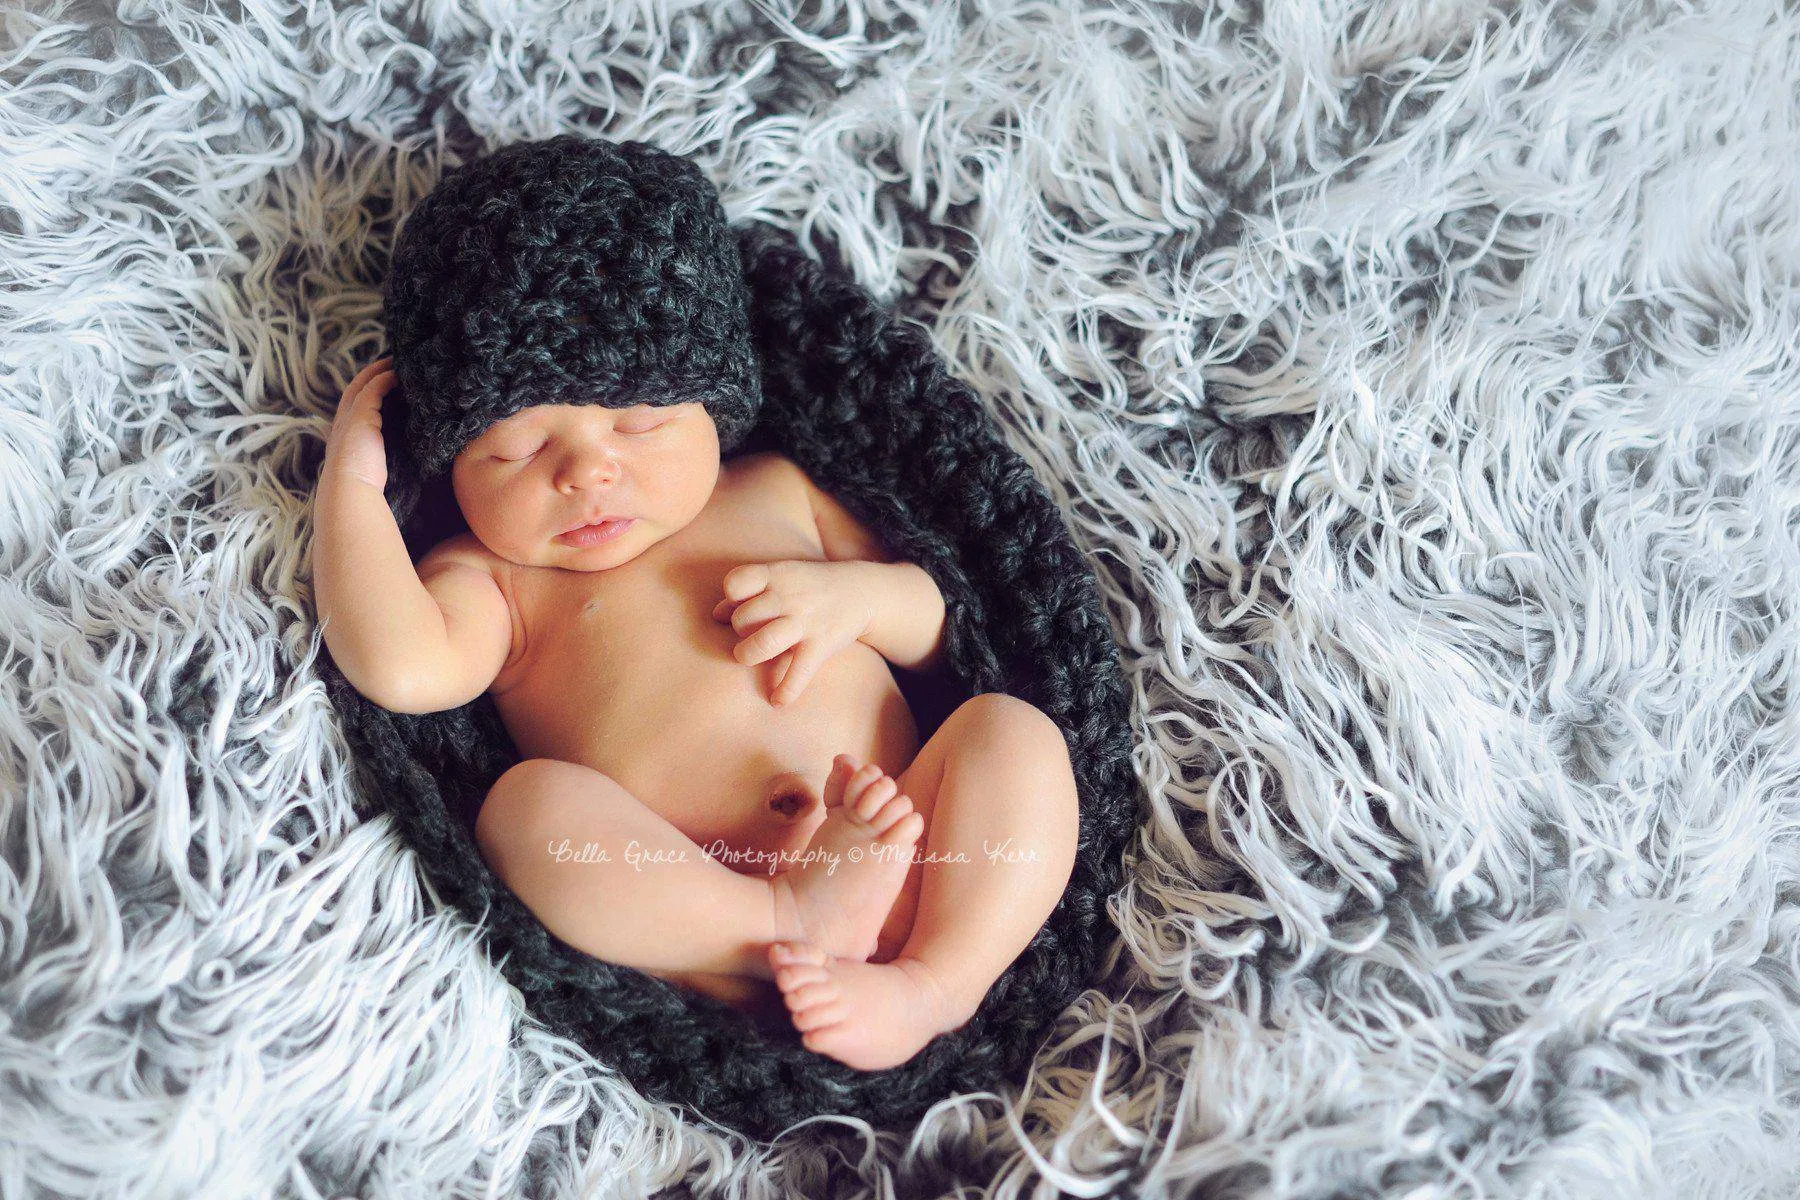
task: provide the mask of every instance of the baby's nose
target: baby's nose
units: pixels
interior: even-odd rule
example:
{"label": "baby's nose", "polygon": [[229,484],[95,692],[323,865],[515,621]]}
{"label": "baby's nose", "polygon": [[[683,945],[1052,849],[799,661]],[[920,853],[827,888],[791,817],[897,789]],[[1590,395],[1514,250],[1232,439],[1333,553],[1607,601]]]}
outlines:
{"label": "baby's nose", "polygon": [[619,471],[616,463],[611,460],[591,457],[583,461],[571,465],[565,472],[565,485],[593,486],[600,484],[609,484],[617,478]]}

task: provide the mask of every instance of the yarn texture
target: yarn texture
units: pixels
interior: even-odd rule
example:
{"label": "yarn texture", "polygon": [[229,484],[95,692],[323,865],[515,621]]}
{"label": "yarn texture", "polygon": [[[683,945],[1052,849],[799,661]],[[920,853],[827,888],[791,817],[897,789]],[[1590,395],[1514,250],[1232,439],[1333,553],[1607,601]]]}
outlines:
{"label": "yarn texture", "polygon": [[[656,325],[698,344],[720,379],[753,367],[722,412],[751,414],[733,450],[783,452],[903,557],[929,572],[946,599],[945,683],[894,668],[925,738],[962,699],[983,691],[1005,691],[1035,704],[1056,722],[1068,743],[1081,806],[1075,866],[1063,896],[1031,943],[991,987],[973,1019],[896,1068],[865,1073],[805,1049],[792,1025],[769,1023],[656,977],[594,958],[557,940],[485,864],[473,840],[474,819],[491,784],[520,757],[488,695],[447,713],[395,714],[363,698],[328,659],[320,663],[366,793],[390,813],[438,897],[480,925],[491,956],[538,1021],[576,1041],[654,1100],[687,1105],[715,1121],[763,1139],[808,1116],[837,1112],[900,1128],[946,1095],[1019,1083],[1056,1017],[1092,981],[1112,932],[1106,902],[1122,883],[1121,855],[1137,821],[1128,700],[1118,654],[1092,575],[1052,498],[963,382],[950,377],[924,330],[891,312],[838,268],[815,261],[788,233],[760,223],[731,231],[735,281],[702,283],[678,264],[668,270],[709,318]],[[442,319],[397,312],[394,343],[435,349],[397,372],[413,425],[390,445],[389,501],[415,559],[460,523],[440,465],[481,428],[477,418],[513,385],[544,385],[548,393],[598,397],[627,373],[625,358],[675,369],[687,358],[647,342],[617,352],[586,332],[558,335],[569,378],[544,380],[495,368],[475,386],[456,377],[468,359]],[[549,336],[530,285],[479,293],[514,310],[465,316],[460,327],[493,338]],[[421,274],[396,286],[389,304],[426,303]],[[560,284],[585,300],[591,280],[571,270]],[[744,356],[729,333],[737,311],[744,314]],[[656,300],[672,313],[684,300],[668,291]]]}
{"label": "yarn texture", "polygon": [[714,186],[694,162],[643,142],[616,142],[568,134],[504,146],[447,173],[407,216],[384,287],[383,310],[399,384],[409,401],[395,439],[422,483],[442,475],[460,450],[493,423],[529,405],[598,403],[610,407],[702,401],[715,423],[723,457],[739,447],[761,405],[756,358],[748,337],[745,290],[735,244]]}

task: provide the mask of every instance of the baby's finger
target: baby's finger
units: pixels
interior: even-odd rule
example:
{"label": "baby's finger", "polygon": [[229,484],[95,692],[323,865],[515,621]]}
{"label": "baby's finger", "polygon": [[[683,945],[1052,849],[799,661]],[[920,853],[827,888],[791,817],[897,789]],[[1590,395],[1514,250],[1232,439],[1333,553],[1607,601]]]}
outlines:
{"label": "baby's finger", "polygon": [[731,616],[731,622],[735,630],[741,634],[751,633],[760,625],[781,615],[783,606],[779,598],[766,591],[738,604]]}
{"label": "baby's finger", "polygon": [[722,587],[726,596],[734,600],[742,600],[764,589],[769,581],[769,573],[766,564],[746,564],[733,568],[724,578]]}
{"label": "baby's finger", "polygon": [[390,368],[392,360],[390,356],[365,364],[344,388],[342,395],[346,397],[353,396],[372,378]]}
{"label": "baby's finger", "polygon": [[753,634],[738,643],[733,654],[741,662],[747,665],[763,662],[797,643],[804,632],[799,622],[791,616],[781,616],[763,626]]}
{"label": "baby's finger", "polygon": [[397,376],[390,372],[385,372],[377,375],[364,385],[357,395],[358,402],[367,402],[373,410],[379,412],[383,397],[397,382]]}
{"label": "baby's finger", "polygon": [[773,707],[780,705],[783,686],[793,670],[797,647],[784,653],[773,673],[769,701]]}
{"label": "baby's finger", "polygon": [[820,665],[818,656],[809,650],[809,643],[802,642],[793,652],[791,664],[779,680],[772,701],[778,705],[791,704],[797,699],[811,680]]}
{"label": "baby's finger", "polygon": [[738,603],[728,598],[720,600],[714,607],[711,614],[713,619],[724,622],[729,623],[732,612]]}
{"label": "baby's finger", "polygon": [[335,420],[347,423],[366,422],[374,418],[378,419],[380,409],[378,404],[372,405],[370,399],[371,387],[366,384],[346,394],[339,404]]}
{"label": "baby's finger", "polygon": [[361,394],[370,385],[384,376],[395,379],[394,372],[385,358],[380,358],[355,374],[356,378],[344,387],[344,398],[352,399]]}

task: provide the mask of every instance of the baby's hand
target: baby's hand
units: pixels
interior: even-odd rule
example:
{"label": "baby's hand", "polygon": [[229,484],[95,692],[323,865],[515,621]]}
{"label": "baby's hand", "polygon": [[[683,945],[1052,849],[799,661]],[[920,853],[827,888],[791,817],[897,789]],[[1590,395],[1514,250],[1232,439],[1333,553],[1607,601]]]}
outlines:
{"label": "baby's hand", "polygon": [[777,670],[771,704],[792,703],[826,661],[866,633],[872,614],[861,561],[782,560],[740,565],[724,575],[725,598],[714,607],[713,618],[731,624],[740,635],[760,625],[734,647],[734,657],[749,666],[788,651]]}
{"label": "baby's hand", "polygon": [[390,368],[392,358],[384,358],[365,365],[347,386],[339,403],[327,440],[325,460],[321,475],[335,471],[368,483],[379,491],[384,490],[388,475],[384,441],[381,429],[381,398],[394,384],[396,377]]}

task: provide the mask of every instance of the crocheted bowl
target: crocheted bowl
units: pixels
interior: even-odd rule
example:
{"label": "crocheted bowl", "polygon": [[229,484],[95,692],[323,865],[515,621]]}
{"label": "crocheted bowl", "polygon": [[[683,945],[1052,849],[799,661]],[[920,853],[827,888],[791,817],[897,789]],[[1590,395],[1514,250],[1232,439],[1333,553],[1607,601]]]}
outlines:
{"label": "crocheted bowl", "polygon": [[[1031,702],[1056,721],[1068,742],[1081,805],[1077,858],[1065,893],[1034,940],[993,986],[973,1019],[894,1069],[863,1073],[806,1049],[791,1026],[777,1027],[665,980],[594,958],[557,940],[487,866],[473,842],[474,819],[491,784],[519,758],[490,697],[424,717],[395,714],[364,699],[325,656],[320,665],[366,793],[390,813],[437,896],[480,925],[491,955],[537,1021],[579,1043],[654,1100],[689,1105],[706,1117],[761,1139],[813,1114],[848,1113],[883,1128],[902,1128],[942,1097],[1020,1082],[1056,1016],[1091,982],[1110,935],[1105,903],[1122,881],[1121,855],[1136,822],[1129,707],[1116,648],[1088,565],[1046,489],[1002,436],[967,385],[949,376],[924,332],[884,307],[840,271],[815,263],[785,231],[754,223],[737,230],[765,396],[760,423],[738,454],[776,448],[790,457],[903,557],[926,569],[945,596],[947,689],[897,667],[894,672],[924,740],[963,699],[983,691],[1004,691]],[[389,498],[414,558],[462,524],[446,482],[426,491],[390,472]]]}

